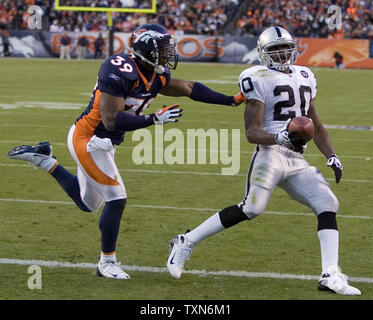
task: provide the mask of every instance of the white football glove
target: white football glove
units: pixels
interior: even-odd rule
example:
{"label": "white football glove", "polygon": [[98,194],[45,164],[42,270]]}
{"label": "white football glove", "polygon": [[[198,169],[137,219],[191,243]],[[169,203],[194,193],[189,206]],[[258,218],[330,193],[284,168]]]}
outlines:
{"label": "white football glove", "polygon": [[153,116],[153,120],[155,124],[162,124],[162,125],[169,122],[176,122],[179,120],[175,118],[177,118],[182,116],[182,109],[176,107],[179,107],[179,104],[173,104],[175,105],[167,106],[163,106],[162,108],[152,115]]}
{"label": "white football glove", "polygon": [[327,166],[331,167],[334,171],[335,175],[336,183],[340,183],[339,182],[342,176],[342,172],[343,168],[342,164],[339,159],[335,154],[334,154],[329,157],[327,162]]}
{"label": "white football glove", "polygon": [[282,146],[284,146],[291,149],[294,148],[293,144],[292,144],[288,135],[289,134],[288,130],[288,126],[291,120],[291,118],[289,118],[285,123],[278,133],[275,135],[275,139],[276,143]]}

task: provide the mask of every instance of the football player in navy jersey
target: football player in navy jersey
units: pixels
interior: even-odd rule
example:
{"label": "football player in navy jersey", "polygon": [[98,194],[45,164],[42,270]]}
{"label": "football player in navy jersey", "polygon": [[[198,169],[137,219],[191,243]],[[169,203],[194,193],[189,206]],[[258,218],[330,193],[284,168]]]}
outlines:
{"label": "football player in navy jersey", "polygon": [[125,187],[114,160],[114,146],[120,144],[124,139],[125,132],[147,127],[156,124],[162,125],[169,122],[176,122],[182,114],[178,104],[163,107],[155,113],[142,115],[159,93],[169,96],[185,96],[197,101],[214,104],[236,106],[245,100],[244,96],[240,93],[235,96],[228,96],[214,91],[200,83],[172,78],[169,70],[176,68],[178,60],[173,39],[165,28],[156,24],[148,24],[138,27],[132,34],[130,40],[130,54],[113,55],[104,61],[98,73],[98,79],[89,105],[71,127],[68,136],[69,151],[77,164],[77,175],[70,174],[52,155],[52,146],[46,141],[34,146],[23,145],[8,151],[8,158],[28,161],[51,174],[82,211],[96,211],[105,203],[100,216],[99,225],[101,233],[101,254],[97,269],[97,275],[115,279],[129,279],[129,275],[120,268],[116,260],[116,243],[122,215],[125,207],[127,196]]}

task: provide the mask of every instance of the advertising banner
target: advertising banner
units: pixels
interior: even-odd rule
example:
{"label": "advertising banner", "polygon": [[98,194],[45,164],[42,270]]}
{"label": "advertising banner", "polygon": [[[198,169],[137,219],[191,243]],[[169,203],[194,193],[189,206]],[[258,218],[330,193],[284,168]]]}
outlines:
{"label": "advertising banner", "polygon": [[[180,61],[213,62],[255,64],[259,63],[256,47],[256,37],[223,36],[225,37],[190,35],[174,35],[176,42]],[[299,38],[297,40],[299,56],[296,64],[314,67],[334,67],[335,63],[333,56],[335,52],[339,52],[343,57],[345,68],[373,68],[372,43],[368,40],[363,40]],[[9,37],[11,56],[20,57],[59,57],[61,49],[60,39],[64,34],[45,31],[9,31]],[[68,32],[71,42],[69,46],[71,59],[77,58],[79,50],[79,39],[84,36],[88,41],[86,59],[95,58],[95,48],[94,44],[100,32]],[[131,33],[114,33],[113,54],[117,54],[128,51],[128,40]],[[108,36],[106,32],[101,32],[104,42],[103,51],[106,52],[108,44]],[[0,38],[0,54],[2,44]]]}
{"label": "advertising banner", "polygon": [[333,56],[337,51],[343,56],[343,63],[346,68],[373,68],[373,60],[370,56],[370,40],[363,40],[341,39],[342,40],[330,39],[300,38],[298,41],[298,45],[299,55],[297,60],[297,64],[306,66],[329,67],[334,67],[335,63]]}

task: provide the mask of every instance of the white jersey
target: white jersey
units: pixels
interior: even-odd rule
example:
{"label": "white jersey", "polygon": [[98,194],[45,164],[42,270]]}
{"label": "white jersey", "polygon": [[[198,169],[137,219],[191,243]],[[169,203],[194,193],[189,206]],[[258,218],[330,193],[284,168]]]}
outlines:
{"label": "white jersey", "polygon": [[307,116],[310,105],[310,101],[315,98],[317,90],[317,85],[315,76],[309,68],[301,66],[294,65],[290,67],[291,73],[287,74],[264,66],[255,66],[247,69],[242,72],[239,78],[239,86],[242,93],[248,99],[255,99],[263,102],[265,106],[265,113],[262,128],[269,133],[275,134],[280,130],[284,123],[289,117]]}
{"label": "white jersey", "polygon": [[[328,183],[316,167],[310,166],[302,154],[280,145],[258,145],[252,157],[248,173],[245,196],[242,202],[238,204],[242,211],[251,219],[261,214],[264,210],[271,196],[275,186],[281,187],[294,199],[310,207],[316,215],[325,212],[337,212],[339,207],[338,200],[332,192]],[[279,131],[287,119],[308,114],[311,100],[315,98],[317,89],[316,80],[311,70],[306,67],[296,66],[290,66],[291,73],[287,74],[262,66],[256,66],[242,71],[239,80],[240,89],[247,99],[255,99],[264,103],[265,111],[262,127],[265,131],[274,134]]]}

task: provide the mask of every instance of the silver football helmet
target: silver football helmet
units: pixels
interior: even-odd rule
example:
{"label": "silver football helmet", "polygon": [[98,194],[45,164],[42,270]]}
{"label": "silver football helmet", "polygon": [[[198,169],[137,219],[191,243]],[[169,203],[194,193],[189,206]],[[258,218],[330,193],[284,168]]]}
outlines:
{"label": "silver football helmet", "polygon": [[282,71],[286,70],[290,65],[294,64],[297,58],[297,47],[296,43],[288,31],[278,26],[268,28],[262,32],[257,41],[257,47],[259,59],[261,64],[266,66],[269,68],[273,68],[277,70]]}

